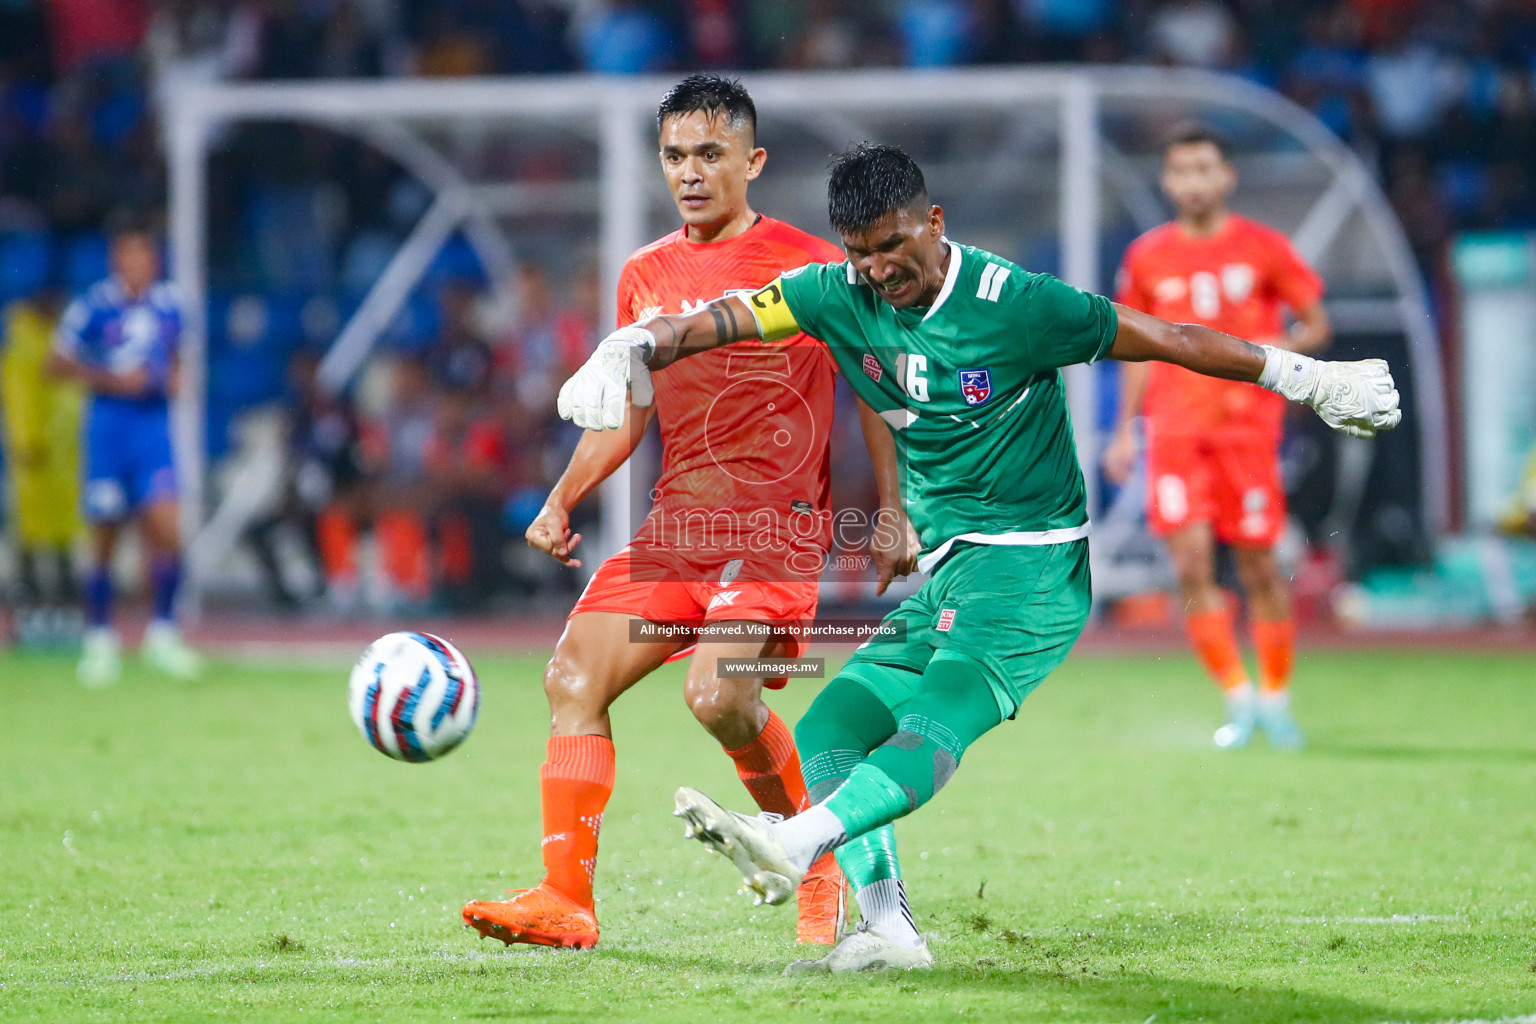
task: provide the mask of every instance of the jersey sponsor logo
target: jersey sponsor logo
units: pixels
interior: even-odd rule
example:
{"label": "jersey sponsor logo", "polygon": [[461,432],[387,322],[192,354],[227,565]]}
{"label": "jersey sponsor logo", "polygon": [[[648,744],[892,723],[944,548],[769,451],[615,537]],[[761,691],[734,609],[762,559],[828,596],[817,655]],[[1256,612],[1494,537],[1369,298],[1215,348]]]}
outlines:
{"label": "jersey sponsor logo", "polygon": [[811,515],[814,511],[813,507],[810,502],[802,499],[796,499],[791,502],[791,509],[792,513],[804,515]]}
{"label": "jersey sponsor logo", "polygon": [[863,357],[862,362],[863,371],[872,381],[879,382],[882,378],[883,374],[883,370],[878,359],[872,354],[865,353]]}
{"label": "jersey sponsor logo", "polygon": [[1252,292],[1255,281],[1255,273],[1253,267],[1245,263],[1223,265],[1220,270],[1222,289],[1228,299],[1236,304],[1246,300]]}
{"label": "jersey sponsor logo", "polygon": [[958,370],[959,381],[963,397],[968,405],[975,406],[983,404],[991,397],[992,391],[989,368]]}
{"label": "jersey sponsor logo", "polygon": [[684,315],[697,311],[707,304],[707,300],[695,300],[681,299],[681,310]]}
{"label": "jersey sponsor logo", "polygon": [[977,298],[997,302],[1003,285],[1011,274],[1011,270],[998,264],[987,263],[981,274]]}
{"label": "jersey sponsor logo", "polygon": [[945,608],[940,611],[935,627],[936,631],[945,632],[949,632],[955,620],[956,610],[951,608]]}
{"label": "jersey sponsor logo", "polygon": [[1154,296],[1157,301],[1170,303],[1179,301],[1187,294],[1188,288],[1186,280],[1182,277],[1168,277],[1157,283],[1154,287]]}
{"label": "jersey sponsor logo", "polygon": [[660,305],[643,306],[637,321],[643,321],[662,314],[664,306]]}

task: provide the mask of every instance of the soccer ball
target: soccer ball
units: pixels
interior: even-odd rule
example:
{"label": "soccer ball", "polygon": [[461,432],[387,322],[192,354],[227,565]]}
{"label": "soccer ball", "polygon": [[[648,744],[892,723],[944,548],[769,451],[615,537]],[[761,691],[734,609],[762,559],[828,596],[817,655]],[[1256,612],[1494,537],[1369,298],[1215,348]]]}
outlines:
{"label": "soccer ball", "polygon": [[409,762],[424,762],[443,756],[459,745],[474,727],[479,707],[479,687],[474,671],[465,656],[449,642],[431,634],[416,632],[393,632],[378,639],[367,648],[350,674],[349,702],[352,718],[365,739],[377,750],[389,757]]}

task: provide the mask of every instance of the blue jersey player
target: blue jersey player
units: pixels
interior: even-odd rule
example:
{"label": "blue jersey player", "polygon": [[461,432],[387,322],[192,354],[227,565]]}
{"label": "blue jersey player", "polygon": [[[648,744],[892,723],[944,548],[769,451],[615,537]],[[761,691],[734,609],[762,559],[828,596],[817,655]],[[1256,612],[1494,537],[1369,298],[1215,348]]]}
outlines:
{"label": "blue jersey player", "polygon": [[114,232],[111,242],[111,275],[69,305],[58,328],[52,358],[54,372],[81,380],[91,394],[84,431],[85,511],[92,529],[92,563],[86,582],[87,629],[78,675],[85,686],[111,685],[121,673],[119,642],[112,625],[112,558],[121,529],[130,518],[136,518],[149,556],[155,615],[145,634],[142,652],[144,659],[166,673],[185,678],[197,674],[200,659],[182,643],[174,622],[174,605],[181,574],[177,479],[171,446],[169,404],[177,388],[181,311],[173,286],[160,280],[160,261],[155,237],[144,227],[132,224]]}

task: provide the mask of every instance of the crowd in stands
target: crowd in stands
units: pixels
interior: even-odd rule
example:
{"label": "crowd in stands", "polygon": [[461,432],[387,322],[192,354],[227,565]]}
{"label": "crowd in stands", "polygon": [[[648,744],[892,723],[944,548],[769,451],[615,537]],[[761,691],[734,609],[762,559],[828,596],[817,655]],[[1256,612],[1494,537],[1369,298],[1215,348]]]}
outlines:
{"label": "crowd in stands", "polygon": [[[1457,230],[1536,227],[1536,8],[1529,0],[438,0],[0,0],[0,305],[48,290],[78,291],[105,272],[104,217],[116,207],[164,208],[167,185],[155,96],[186,81],[595,72],[621,74],[699,69],[826,69],[1086,61],[1155,63],[1225,70],[1276,88],[1310,110],[1377,169],[1425,269],[1434,268]],[[395,593],[423,599],[445,582],[468,602],[511,578],[478,579],[475,553],[521,531],[569,446],[550,416],[553,387],[600,333],[596,276],[583,253],[561,265],[522,257],[509,287],[492,289],[461,238],[448,250],[392,329],[390,355],[370,404],[364,388],[341,403],[312,386],[316,357],[432,198],[398,166],[368,145],[314,128],[261,124],[222,137],[210,167],[211,449],[224,452],[235,412],[287,396],[295,468],[289,496],[265,526],[298,517],[335,594],[353,586],[356,534],[371,526]],[[549,166],[517,167],[527,177],[560,178],[559,156],[535,154]],[[404,557],[434,536],[432,565]],[[280,573],[272,577],[279,596],[298,599]],[[387,510],[415,509],[403,524]]]}

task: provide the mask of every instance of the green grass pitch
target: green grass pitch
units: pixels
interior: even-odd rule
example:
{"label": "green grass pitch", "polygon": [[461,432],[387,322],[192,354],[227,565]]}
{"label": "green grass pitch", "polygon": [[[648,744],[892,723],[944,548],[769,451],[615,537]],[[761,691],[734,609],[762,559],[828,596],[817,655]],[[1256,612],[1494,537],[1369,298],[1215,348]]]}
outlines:
{"label": "green grass pitch", "polygon": [[[344,664],[219,661],[205,683],[184,687],[133,672],[112,691],[81,691],[65,658],[0,655],[0,1021],[868,1020],[979,1019],[1052,1022],[1437,1021],[1536,1014],[1536,679],[1529,654],[1352,653],[1303,656],[1296,709],[1313,742],[1303,755],[1209,749],[1218,702],[1187,656],[1075,656],[1030,699],[1019,719],[983,739],[936,802],[898,825],[908,887],[939,964],[930,974],[806,980],[778,976],[795,953],[790,909],[750,907],[726,862],[681,839],[669,802],[677,784],[695,785],[740,808],[747,802],[728,762],[683,707],[676,665],[640,685],[616,706],[619,784],[606,818],[597,884],[603,941],[591,954],[481,943],[459,923],[460,904],[539,879],[537,777],[547,723],[538,660],[482,656],[482,721],[464,747],[436,765],[398,765],[369,750],[346,716]],[[792,723],[816,689],[805,682],[772,699]]]}

